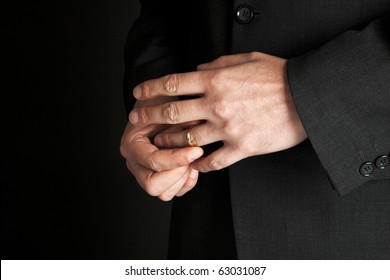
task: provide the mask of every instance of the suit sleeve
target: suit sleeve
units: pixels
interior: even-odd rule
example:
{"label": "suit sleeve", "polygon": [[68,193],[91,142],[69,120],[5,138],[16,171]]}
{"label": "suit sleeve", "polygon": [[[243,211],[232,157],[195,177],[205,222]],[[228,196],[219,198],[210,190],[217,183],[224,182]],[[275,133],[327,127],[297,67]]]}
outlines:
{"label": "suit sleeve", "polygon": [[183,54],[185,43],[179,35],[174,33],[177,28],[177,24],[181,19],[181,15],[172,15],[172,10],[169,5],[174,5],[173,1],[147,0],[140,0],[141,8],[140,14],[131,28],[125,46],[124,54],[125,62],[125,72],[123,82],[124,98],[127,115],[131,111],[136,101],[132,95],[133,88],[138,84],[148,79],[160,77],[167,74],[183,71],[181,66],[184,62],[184,58]]}
{"label": "suit sleeve", "polygon": [[390,166],[388,161],[390,152],[390,49],[389,16],[371,22],[363,30],[352,30],[344,33],[317,49],[298,57],[290,59],[287,64],[288,77],[293,99],[307,134],[334,187],[340,195],[344,195],[372,180],[387,180],[390,188]]}

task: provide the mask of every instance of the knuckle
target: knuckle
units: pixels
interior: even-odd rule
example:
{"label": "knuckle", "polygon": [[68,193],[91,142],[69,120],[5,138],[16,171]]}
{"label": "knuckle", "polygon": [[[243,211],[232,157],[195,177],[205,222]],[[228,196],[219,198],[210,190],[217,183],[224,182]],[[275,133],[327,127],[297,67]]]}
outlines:
{"label": "knuckle", "polygon": [[132,165],[127,159],[126,162],[126,166],[129,171],[133,174],[132,169]]}
{"label": "knuckle", "polygon": [[222,64],[226,59],[226,57],[225,56],[221,56],[217,58],[213,61],[216,62],[218,64]]}
{"label": "knuckle", "polygon": [[211,160],[208,165],[209,169],[214,170],[218,170],[222,169],[222,162],[219,160]]}
{"label": "knuckle", "polygon": [[169,122],[174,124],[178,122],[178,114],[179,116],[178,107],[173,103],[168,103],[163,106],[162,115],[163,119]]}
{"label": "knuckle", "polygon": [[120,153],[123,158],[125,158],[129,155],[127,155],[127,150],[122,143],[119,148]]}
{"label": "knuckle", "polygon": [[156,172],[161,172],[162,170],[161,166],[160,166],[154,158],[149,158],[147,161],[148,167],[152,170]]}
{"label": "knuckle", "polygon": [[175,147],[177,143],[175,142],[177,142],[174,137],[175,136],[172,136],[168,134],[167,135],[163,135],[161,136],[161,140],[163,147]]}
{"label": "knuckle", "polygon": [[131,156],[134,151],[132,143],[137,140],[137,135],[135,135],[131,133],[126,133],[124,134],[123,134],[120,140],[120,141],[119,149],[121,156],[127,159],[131,158]]}
{"label": "knuckle", "polygon": [[221,129],[224,134],[229,136],[229,138],[236,139],[240,139],[245,137],[242,137],[242,127],[234,124],[228,121],[226,121],[222,127],[222,129]]}
{"label": "knuckle", "polygon": [[225,79],[223,72],[224,71],[215,71],[215,72],[211,74],[210,79],[209,78],[211,88],[215,89],[219,89],[220,88],[224,85]]}
{"label": "knuckle", "polygon": [[225,106],[224,102],[220,101],[215,101],[210,104],[211,107],[210,110],[213,115],[216,116],[220,118],[224,118],[226,116],[227,110],[226,106]]}
{"label": "knuckle", "polygon": [[247,54],[249,60],[254,60],[259,59],[261,55],[260,54],[259,52],[251,52]]}
{"label": "knuckle", "polygon": [[164,88],[164,89],[167,93],[172,94],[176,93],[178,88],[179,79],[177,74],[169,74],[171,75],[167,75],[164,79],[164,84],[163,82]]}
{"label": "knuckle", "polygon": [[148,122],[148,118],[149,120],[147,113],[144,109],[145,108],[140,108],[138,111],[138,115],[139,121],[140,123],[144,123]]}
{"label": "knuckle", "polygon": [[158,146],[162,145],[160,146],[165,147],[170,143],[168,136],[169,135],[162,134],[158,136],[158,140],[160,145],[158,145]]}
{"label": "knuckle", "polygon": [[141,91],[143,96],[146,98],[150,97],[151,93],[150,84],[148,82],[144,82],[141,86]]}

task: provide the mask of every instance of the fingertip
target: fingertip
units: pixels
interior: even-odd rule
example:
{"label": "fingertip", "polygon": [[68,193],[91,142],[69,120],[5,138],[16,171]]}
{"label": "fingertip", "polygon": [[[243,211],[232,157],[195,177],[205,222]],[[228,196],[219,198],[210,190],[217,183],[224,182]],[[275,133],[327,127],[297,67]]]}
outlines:
{"label": "fingertip", "polygon": [[162,146],[163,148],[163,144],[164,144],[161,136],[159,135],[155,136],[155,137],[153,141],[154,145],[156,145],[156,146],[161,148]]}
{"label": "fingertip", "polygon": [[136,99],[140,99],[142,94],[141,92],[141,88],[140,86],[136,86],[133,90],[133,95]]}
{"label": "fingertip", "polygon": [[138,113],[136,111],[132,111],[131,113],[130,111],[129,118],[129,122],[133,124],[137,124],[139,121]]}
{"label": "fingertip", "polygon": [[205,165],[205,161],[201,159],[195,161],[190,164],[190,168],[191,168],[201,173],[207,173],[211,171],[211,169],[206,167]]}
{"label": "fingertip", "polygon": [[193,147],[190,152],[189,154],[189,158],[190,162],[192,162],[201,157],[204,153],[203,149],[200,147]]}

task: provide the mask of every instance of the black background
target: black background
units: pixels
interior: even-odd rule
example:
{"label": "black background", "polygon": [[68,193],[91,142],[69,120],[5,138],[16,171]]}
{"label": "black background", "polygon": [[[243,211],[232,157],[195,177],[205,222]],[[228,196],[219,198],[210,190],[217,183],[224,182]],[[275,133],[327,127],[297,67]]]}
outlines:
{"label": "black background", "polygon": [[3,137],[1,168],[1,204],[2,210],[1,259],[166,259],[170,203],[162,202],[145,194],[135,182],[119,152],[119,142],[127,119],[122,96],[122,78],[124,73],[123,54],[125,40],[131,25],[139,12],[139,4],[137,0],[97,1],[63,1],[19,3],[3,9],[7,19],[2,29],[2,67],[5,72],[1,97]]}

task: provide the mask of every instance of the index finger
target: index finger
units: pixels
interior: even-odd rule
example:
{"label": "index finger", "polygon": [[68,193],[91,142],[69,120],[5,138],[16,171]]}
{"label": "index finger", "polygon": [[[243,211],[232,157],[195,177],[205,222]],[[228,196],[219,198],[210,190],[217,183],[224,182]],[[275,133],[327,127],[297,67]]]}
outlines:
{"label": "index finger", "polygon": [[159,149],[152,144],[143,142],[133,143],[134,150],[133,153],[133,159],[136,163],[156,172],[160,172],[165,170],[169,170],[188,165],[203,155],[203,149],[199,147],[189,147],[177,149]]}
{"label": "index finger", "polygon": [[156,97],[163,96],[195,95],[204,93],[206,88],[205,84],[208,72],[206,71],[196,71],[192,72],[173,74],[167,75],[160,78],[148,80],[135,87],[133,91],[133,95],[136,99],[141,100],[151,99]]}

